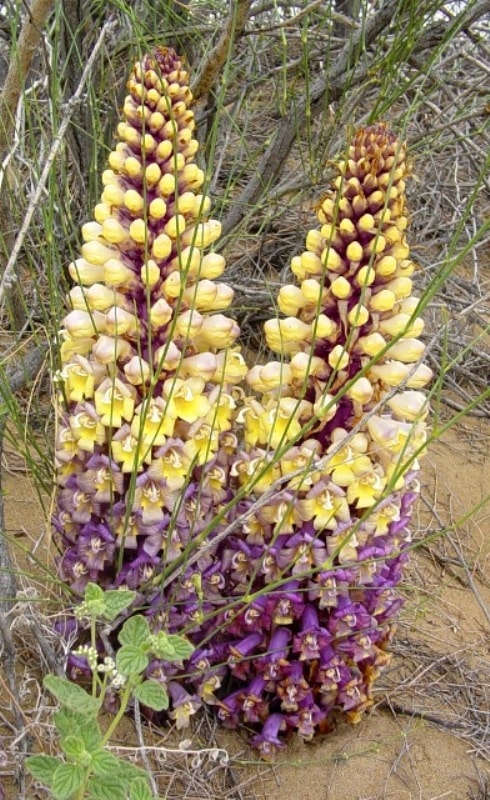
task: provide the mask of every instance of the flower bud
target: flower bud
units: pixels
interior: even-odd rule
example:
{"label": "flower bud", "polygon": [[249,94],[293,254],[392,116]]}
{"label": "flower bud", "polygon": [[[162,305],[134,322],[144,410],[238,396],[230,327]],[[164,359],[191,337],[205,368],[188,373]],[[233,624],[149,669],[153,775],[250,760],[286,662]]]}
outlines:
{"label": "flower bud", "polygon": [[127,333],[131,336],[133,336],[139,331],[139,322],[136,316],[121,308],[113,305],[108,311],[106,317],[106,323],[105,327],[108,334],[115,336],[119,336]]}
{"label": "flower bud", "polygon": [[378,355],[386,346],[386,341],[380,333],[375,332],[373,333],[358,339],[357,346],[364,354],[374,357]]}
{"label": "flower bud", "polygon": [[277,298],[278,306],[281,312],[287,315],[292,316],[296,315],[300,309],[306,305],[306,300],[301,289],[299,287],[291,285],[287,285],[280,288]]}
{"label": "flower bud", "polygon": [[352,400],[363,405],[369,403],[372,399],[374,394],[374,390],[369,380],[365,377],[361,377],[356,380],[346,392],[347,396]]}
{"label": "flower bud", "polygon": [[95,311],[91,312],[78,310],[72,310],[64,319],[64,327],[72,338],[86,338],[94,336],[98,332],[105,329],[105,315]]}
{"label": "flower bud", "polygon": [[144,199],[140,193],[134,189],[130,189],[125,192],[124,197],[124,204],[127,209],[133,214],[137,214],[142,212],[144,205]]}
{"label": "flower bud", "polygon": [[374,268],[370,264],[359,269],[355,277],[356,283],[361,287],[366,287],[371,286],[374,282],[376,278],[376,274]]}
{"label": "flower bud", "polygon": [[160,260],[166,259],[170,255],[172,248],[172,241],[168,235],[163,233],[155,237],[152,247],[152,254],[155,259]]}
{"label": "flower bud", "polygon": [[361,244],[356,241],[353,241],[347,246],[346,253],[347,258],[352,262],[360,262],[363,257],[363,249]]}
{"label": "flower bud", "polygon": [[401,334],[408,336],[417,337],[422,333],[424,326],[423,320],[420,318],[416,318],[411,321],[411,316],[406,313],[400,313],[384,320],[380,320],[379,327],[381,333],[393,336],[397,336]]}
{"label": "flower bud", "polygon": [[368,299],[368,306],[370,310],[382,313],[392,310],[396,301],[396,296],[394,292],[387,289],[382,289]]}
{"label": "flower bud", "polygon": [[132,353],[131,345],[125,340],[119,337],[115,338],[105,335],[101,335],[93,346],[93,354],[96,360],[101,364],[112,364],[116,362],[120,359],[125,359],[130,357]]}
{"label": "flower bud", "polygon": [[150,234],[146,224],[143,219],[135,219],[130,225],[129,229],[129,233],[133,241],[138,244],[144,244],[148,243]]}
{"label": "flower bud", "polygon": [[215,279],[221,276],[225,267],[225,260],[222,255],[215,253],[210,253],[205,255],[202,260],[199,274],[201,278]]}
{"label": "flower bud", "polygon": [[144,286],[151,289],[157,284],[161,277],[161,273],[160,269],[154,260],[150,259],[141,267],[140,273],[141,279]]}
{"label": "flower bud", "polygon": [[204,319],[197,311],[190,309],[178,315],[175,321],[175,335],[183,337],[187,339],[194,339],[201,331]]}
{"label": "flower bud", "polygon": [[199,340],[212,347],[219,349],[225,348],[231,346],[239,335],[239,328],[235,320],[228,318],[220,313],[212,316],[203,318],[202,325],[199,334]]}
{"label": "flower bud", "polygon": [[156,328],[164,327],[169,322],[173,315],[172,307],[167,302],[164,298],[160,298],[151,306],[150,317],[151,325]]}
{"label": "flower bud", "polygon": [[103,271],[103,280],[110,286],[122,286],[130,287],[135,284],[136,277],[132,270],[124,265],[118,258],[111,258],[104,264]]}
{"label": "flower bud", "polygon": [[99,240],[102,234],[103,229],[101,225],[97,222],[89,222],[82,225],[81,231],[84,242],[95,241]]}
{"label": "flower bud", "polygon": [[182,358],[182,354],[181,352],[175,343],[170,341],[155,350],[154,359],[154,364],[158,371],[163,371],[172,372],[176,370]]}
{"label": "flower bud", "polygon": [[176,214],[175,216],[171,217],[164,227],[164,232],[172,239],[176,239],[182,235],[186,228],[186,221],[185,217],[181,214]]}
{"label": "flower bud", "polygon": [[332,281],[330,288],[332,293],[336,298],[341,299],[347,299],[352,293],[352,288],[351,284],[347,279],[342,276],[339,276]]}
{"label": "flower bud", "polygon": [[334,347],[331,351],[328,356],[328,362],[332,368],[337,371],[345,369],[349,363],[350,360],[348,352],[345,350],[343,346],[339,344]]}
{"label": "flower bud", "polygon": [[205,248],[218,239],[221,233],[221,223],[216,220],[208,220],[207,222],[198,224],[187,229],[182,235],[181,240],[184,245],[193,245],[200,248]]}
{"label": "flower bud", "polygon": [[390,276],[395,273],[397,266],[397,262],[396,258],[392,254],[384,256],[376,262],[375,267],[376,272],[378,276],[386,277]]}
{"label": "flower bud", "polygon": [[387,402],[397,418],[404,421],[412,422],[416,420],[424,420],[428,413],[428,403],[426,395],[418,391],[405,391],[397,394]]}
{"label": "flower bud", "polygon": [[124,371],[126,378],[131,385],[136,386],[140,386],[149,382],[151,378],[151,368],[147,361],[146,361],[136,354],[124,365]]}
{"label": "flower bud", "polygon": [[328,375],[328,371],[324,359],[304,352],[299,352],[292,357],[290,363],[291,375],[294,380],[303,380],[310,376],[322,379],[326,379]]}
{"label": "flower bud", "polygon": [[367,308],[362,304],[358,303],[350,310],[347,317],[350,324],[355,327],[361,327],[366,324],[369,318],[369,312]]}
{"label": "flower bud", "polygon": [[114,218],[109,218],[102,224],[102,230],[104,238],[109,242],[113,244],[120,244],[124,242],[128,239],[128,232],[124,226]]}
{"label": "flower bud", "polygon": [[103,280],[104,278],[104,268],[99,265],[97,266],[90,263],[83,258],[79,258],[69,264],[68,270],[71,278],[76,282],[82,285],[90,286]]}
{"label": "flower bud", "polygon": [[273,350],[277,352],[281,352],[284,346],[293,343],[294,344],[307,341],[311,335],[311,326],[293,317],[289,317],[283,320],[272,319],[267,321],[264,326],[264,330],[268,346]]}
{"label": "flower bud", "polygon": [[390,357],[397,359],[406,363],[411,363],[419,360],[423,355],[426,349],[425,344],[419,340],[414,338],[404,338],[394,342],[390,346],[389,353]]}
{"label": "flower bud", "polygon": [[193,377],[198,377],[207,382],[211,380],[216,373],[217,365],[216,355],[209,352],[204,352],[182,359],[179,375],[184,378]]}

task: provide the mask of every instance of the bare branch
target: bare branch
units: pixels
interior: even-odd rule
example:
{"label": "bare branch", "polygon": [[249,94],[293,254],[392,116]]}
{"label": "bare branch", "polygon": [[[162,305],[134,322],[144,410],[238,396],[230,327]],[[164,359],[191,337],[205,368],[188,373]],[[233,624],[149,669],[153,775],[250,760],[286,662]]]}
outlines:
{"label": "bare branch", "polygon": [[247,20],[251,4],[251,0],[235,0],[232,11],[226,21],[221,35],[218,42],[204,62],[201,69],[191,87],[194,98],[198,99],[208,92],[225,62],[232,43],[239,36],[243,30]]}
{"label": "bare branch", "polygon": [[75,108],[80,101],[83,90],[99,51],[106,35],[113,24],[112,20],[108,20],[102,29],[86,65],[77,88],[67,105],[66,111],[43,168],[39,181],[24,218],[22,226],[18,234],[0,284],[0,302],[15,279],[15,266],[34,215],[40,201],[42,194],[53,164],[65,135]]}

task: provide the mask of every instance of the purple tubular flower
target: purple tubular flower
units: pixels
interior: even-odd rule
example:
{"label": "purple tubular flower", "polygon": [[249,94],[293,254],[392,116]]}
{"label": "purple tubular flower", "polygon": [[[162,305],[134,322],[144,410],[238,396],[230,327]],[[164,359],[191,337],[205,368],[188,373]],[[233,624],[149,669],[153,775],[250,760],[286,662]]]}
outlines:
{"label": "purple tubular flower", "polygon": [[286,727],[286,718],[283,714],[273,713],[268,718],[264,724],[260,733],[256,734],[252,739],[252,743],[259,751],[262,757],[266,760],[272,760],[278,750],[284,747],[284,742],[279,739],[279,732]]}
{"label": "purple tubular flower", "polygon": [[286,666],[283,671],[285,677],[278,681],[276,687],[277,696],[281,701],[281,710],[287,713],[296,712],[301,704],[313,703],[313,695],[310,686],[303,673],[303,664],[297,661],[294,661]]}
{"label": "purple tubular flower", "polygon": [[168,684],[168,692],[171,699],[171,710],[169,713],[170,718],[174,720],[177,728],[179,730],[188,726],[190,717],[201,707],[202,703],[201,699],[194,695],[189,694],[177,681],[170,681]]}
{"label": "purple tubular flower", "polygon": [[320,650],[328,645],[331,641],[332,637],[328,630],[320,626],[317,611],[312,605],[307,605],[303,613],[301,624],[301,632],[294,637],[293,642],[293,651],[300,653],[299,657],[300,661],[308,661],[313,660],[319,657]]}
{"label": "purple tubular flower", "polygon": [[324,708],[321,708],[314,703],[305,699],[295,713],[289,714],[286,718],[288,726],[295,728],[300,736],[307,741],[312,739],[315,733],[316,728],[326,719],[328,711]]}
{"label": "purple tubular flower", "polygon": [[257,723],[262,722],[267,718],[269,706],[268,701],[262,697],[265,687],[265,680],[261,675],[255,677],[246,689],[243,691],[241,701],[241,709],[243,713],[245,722],[250,723]]}

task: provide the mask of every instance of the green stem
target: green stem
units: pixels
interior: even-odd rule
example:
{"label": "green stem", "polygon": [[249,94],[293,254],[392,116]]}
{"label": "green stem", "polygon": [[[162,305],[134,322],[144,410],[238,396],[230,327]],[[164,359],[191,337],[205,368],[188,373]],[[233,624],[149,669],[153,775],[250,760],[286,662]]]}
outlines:
{"label": "green stem", "polygon": [[134,684],[132,680],[133,676],[129,676],[121,698],[121,703],[119,709],[108,728],[101,742],[101,747],[104,747],[111,738],[112,734],[119,724],[126,711]]}

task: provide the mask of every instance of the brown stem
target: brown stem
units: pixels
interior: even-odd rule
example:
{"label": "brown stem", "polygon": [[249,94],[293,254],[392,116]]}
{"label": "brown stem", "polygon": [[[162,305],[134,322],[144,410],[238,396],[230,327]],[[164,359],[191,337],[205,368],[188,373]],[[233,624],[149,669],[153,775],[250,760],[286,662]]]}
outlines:
{"label": "brown stem", "polygon": [[226,61],[227,55],[233,42],[240,34],[243,30],[249,15],[251,0],[235,0],[231,12],[224,25],[223,31],[216,45],[206,59],[203,64],[196,78],[191,87],[194,98],[198,99],[208,92],[211,88],[218,74]]}
{"label": "brown stem", "polygon": [[[14,242],[14,231],[12,227],[10,201],[4,162],[12,142],[15,126],[15,117],[17,105],[34,57],[38,47],[45,22],[52,7],[52,0],[33,0],[22,26],[19,37],[11,57],[4,85],[0,95],[0,235],[3,240],[3,256],[8,254]],[[24,325],[26,320],[25,303],[25,290],[20,285],[20,280],[17,280],[9,289],[5,297],[13,328],[19,331]]]}

